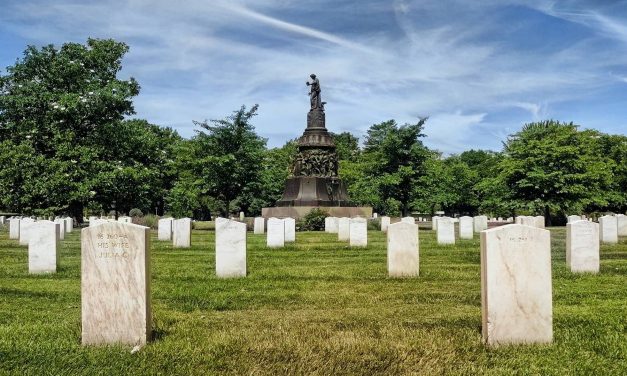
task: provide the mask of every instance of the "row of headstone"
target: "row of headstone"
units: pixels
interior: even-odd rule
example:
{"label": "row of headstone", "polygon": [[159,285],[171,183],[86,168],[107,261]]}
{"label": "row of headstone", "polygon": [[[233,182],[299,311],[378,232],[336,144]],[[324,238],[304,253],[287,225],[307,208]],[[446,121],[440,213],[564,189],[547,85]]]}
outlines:
{"label": "row of headstone", "polygon": [[[340,218],[330,217],[329,223],[332,229],[335,230],[335,226],[337,226],[338,241],[348,241],[351,247],[366,247],[368,243],[367,228],[367,219],[359,217],[352,218],[344,217]],[[325,219],[325,224],[327,223]]]}
{"label": "row of headstone", "polygon": [[515,223],[533,227],[541,228],[545,228],[545,217],[540,215],[538,216],[517,216],[515,219]]}
{"label": "row of headstone", "polygon": [[[547,343],[552,341],[552,298],[550,232],[533,226],[511,224],[481,232],[481,280],[482,336],[488,345],[516,343]],[[82,238],[82,331],[84,344],[118,343],[142,345],[148,340],[151,329],[150,303],[149,236],[148,228],[127,223],[107,222],[102,225],[83,229]],[[387,264],[389,277],[417,277],[419,273],[419,239],[418,226],[407,220],[387,226]],[[220,277],[246,277],[246,224],[219,218],[216,222],[216,275]],[[567,261],[573,271],[589,271],[589,265],[598,265],[598,224],[586,221],[575,221],[567,226]],[[272,217],[268,222],[268,236],[284,234],[286,221]],[[348,226],[348,233],[361,230],[354,225],[366,222],[363,218],[339,218],[339,228]],[[460,225],[470,226],[470,218],[460,218]],[[444,230],[452,221],[444,219],[439,229]]]}
{"label": "row of headstone", "polygon": [[279,248],[284,246],[286,242],[296,242],[295,218],[287,218],[281,219],[272,217],[267,220],[267,235],[266,242],[268,247],[275,248]]}

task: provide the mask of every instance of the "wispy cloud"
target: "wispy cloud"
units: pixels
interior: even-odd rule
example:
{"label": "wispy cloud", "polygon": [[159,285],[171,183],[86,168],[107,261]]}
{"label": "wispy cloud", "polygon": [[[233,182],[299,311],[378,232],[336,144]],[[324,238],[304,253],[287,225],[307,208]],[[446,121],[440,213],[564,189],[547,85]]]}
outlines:
{"label": "wispy cloud", "polygon": [[[107,0],[97,1],[59,0],[51,3],[40,0],[6,0],[0,19],[0,31],[15,37],[16,44],[82,42],[88,37],[110,37],[127,42],[131,47],[122,74],[137,77],[143,90],[135,102],[138,116],[163,125],[175,126],[185,136],[193,135],[192,120],[223,117],[243,104],[260,103],[260,115],[254,120],[258,130],[274,146],[299,135],[304,127],[308,102],[304,81],[311,72],[319,75],[327,108],[327,127],[336,132],[347,130],[362,136],[371,124],[394,118],[401,122],[414,122],[418,116],[430,116],[426,129],[429,145],[450,153],[468,148],[499,147],[496,138],[518,128],[523,123],[563,114],[557,110],[571,106],[579,111],[587,101],[619,100],[602,94],[627,78],[627,23],[616,5],[601,7],[595,1],[489,0],[470,2],[463,0],[406,0],[394,2],[331,0],[293,2],[288,0],[226,1],[191,0],[181,3],[163,0]],[[22,46],[0,63],[8,66],[21,54]],[[566,32],[559,32],[567,25],[575,25]]]}

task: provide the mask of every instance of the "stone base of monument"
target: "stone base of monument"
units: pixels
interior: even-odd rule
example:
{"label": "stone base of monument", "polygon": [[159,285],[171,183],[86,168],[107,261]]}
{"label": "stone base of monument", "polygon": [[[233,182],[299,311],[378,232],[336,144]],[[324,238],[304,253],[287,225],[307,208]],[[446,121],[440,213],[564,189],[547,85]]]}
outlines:
{"label": "stone base of monument", "polygon": [[360,216],[358,217],[368,218],[372,217],[372,207],[341,207],[335,206],[331,207],[319,206],[293,206],[289,207],[278,207],[262,208],[262,217],[267,218],[275,217],[278,218],[284,218],[289,217],[299,219],[303,217],[313,209],[320,209],[326,211],[330,216],[339,218],[344,217],[353,217]]}

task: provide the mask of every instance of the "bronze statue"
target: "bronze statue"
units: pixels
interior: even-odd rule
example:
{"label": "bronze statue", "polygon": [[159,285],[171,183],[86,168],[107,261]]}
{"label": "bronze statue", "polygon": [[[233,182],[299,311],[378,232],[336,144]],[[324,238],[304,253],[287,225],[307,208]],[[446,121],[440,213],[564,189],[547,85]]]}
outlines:
{"label": "bronze statue", "polygon": [[310,91],[309,93],[311,106],[311,110],[322,109],[323,111],[323,105],[321,99],[321,90],[319,82],[315,74],[311,74],[310,77],[312,80],[312,82],[306,82],[306,86],[310,86]]}

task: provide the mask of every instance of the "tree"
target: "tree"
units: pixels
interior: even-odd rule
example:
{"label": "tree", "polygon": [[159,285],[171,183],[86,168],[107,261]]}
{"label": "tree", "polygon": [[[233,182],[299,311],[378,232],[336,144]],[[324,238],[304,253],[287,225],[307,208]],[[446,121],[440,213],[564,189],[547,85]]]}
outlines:
{"label": "tree", "polygon": [[337,153],[339,161],[344,160],[356,161],[358,157],[360,152],[359,145],[359,139],[350,133],[348,132],[343,132],[338,134],[332,133],[331,134],[332,137],[336,146]]}
{"label": "tree", "polygon": [[[260,164],[264,161],[266,140],[257,135],[250,121],[256,114],[259,105],[254,105],[249,111],[243,106],[225,119],[200,122],[193,122],[202,128],[197,134],[178,151],[176,165],[182,172],[175,186],[175,195],[170,195],[169,202],[176,203],[189,212],[193,207],[204,212],[200,215],[205,218],[211,211],[226,215],[233,211],[249,211],[255,197],[262,189]],[[198,198],[197,202],[192,205],[187,194],[179,188],[183,187],[196,193]]]}
{"label": "tree", "polygon": [[521,131],[508,137],[504,147],[504,157],[499,164],[499,177],[507,187],[508,195],[518,209],[543,214],[550,225],[552,215],[570,212],[579,212],[589,205],[607,205],[607,198],[603,192],[612,182],[612,161],[603,155],[598,139],[600,135],[595,131],[579,131],[577,126],[572,123],[561,123],[550,120],[525,125]]}
{"label": "tree", "polygon": [[[49,212],[70,212],[80,221],[83,216],[83,207],[92,197],[100,172],[112,170],[101,156],[108,149],[110,140],[103,138],[100,133],[110,127],[114,127],[126,116],[134,113],[131,98],[139,93],[139,86],[134,79],[120,80],[117,75],[121,68],[121,59],[128,49],[126,44],[108,40],[89,39],[86,45],[75,43],[66,43],[59,50],[51,45],[39,49],[30,45],[26,50],[23,58],[7,69],[7,74],[0,78],[0,155],[12,149],[36,157],[28,166],[31,170],[19,173],[12,169],[4,172],[0,195],[3,204],[9,209],[24,213]],[[8,153],[15,158],[6,163],[16,165],[20,159],[19,153]],[[17,196],[24,191],[32,191],[33,195]],[[24,181],[24,174],[29,174],[33,177]]]}
{"label": "tree", "polygon": [[[371,126],[367,133],[362,157],[365,175],[378,192],[379,204],[384,203],[388,205],[398,205],[402,215],[408,215],[415,192],[414,187],[425,173],[425,162],[429,156],[429,152],[419,139],[425,136],[421,133],[427,118],[423,118],[417,124],[407,124],[399,126],[392,120]],[[377,202],[372,205],[377,209]]]}

